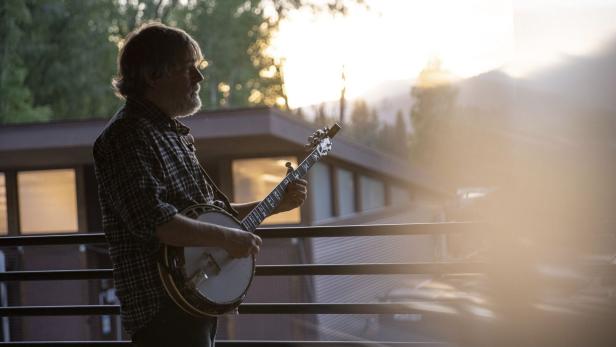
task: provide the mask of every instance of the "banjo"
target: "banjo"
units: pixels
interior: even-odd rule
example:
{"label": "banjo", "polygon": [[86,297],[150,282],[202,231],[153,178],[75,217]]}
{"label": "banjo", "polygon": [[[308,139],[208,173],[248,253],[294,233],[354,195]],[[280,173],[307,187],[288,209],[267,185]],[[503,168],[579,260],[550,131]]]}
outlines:
{"label": "banjo", "polygon": [[[158,262],[158,272],[168,296],[183,310],[196,317],[213,316],[221,315],[236,310],[245,297],[255,273],[255,255],[242,258],[231,258],[224,249],[216,247],[178,247],[163,245]],[[254,232],[261,222],[273,212],[280,202],[289,183],[304,176],[313,165],[332,150],[331,140],[341,128],[337,123],[330,128],[319,129],[309,137],[309,143],[305,146],[310,152],[295,170],[287,163],[288,172],[282,181],[241,221],[219,207],[206,204],[193,205],[180,212],[184,215],[208,223]]]}

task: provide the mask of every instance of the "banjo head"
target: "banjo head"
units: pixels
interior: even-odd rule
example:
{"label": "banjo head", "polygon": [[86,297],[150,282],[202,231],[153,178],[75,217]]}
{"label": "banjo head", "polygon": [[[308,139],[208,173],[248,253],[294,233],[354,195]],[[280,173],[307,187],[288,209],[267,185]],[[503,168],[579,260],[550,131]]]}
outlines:
{"label": "banjo head", "polygon": [[[187,312],[197,316],[207,316],[224,314],[236,308],[244,298],[254,276],[255,260],[254,256],[242,258],[231,258],[224,249],[216,247],[175,247],[164,245],[159,266],[161,278],[167,292],[176,303]],[[205,222],[238,229],[242,229],[240,222],[224,210],[208,205],[195,205],[181,212],[187,216]]]}

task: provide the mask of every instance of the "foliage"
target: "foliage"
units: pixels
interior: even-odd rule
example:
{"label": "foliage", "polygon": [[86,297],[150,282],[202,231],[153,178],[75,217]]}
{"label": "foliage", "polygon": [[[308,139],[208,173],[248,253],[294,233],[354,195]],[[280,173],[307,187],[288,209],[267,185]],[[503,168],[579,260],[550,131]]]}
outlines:
{"label": "foliage", "polygon": [[350,113],[351,126],[348,132],[352,137],[371,147],[375,147],[378,142],[378,131],[380,124],[376,110],[370,108],[366,102],[360,99],[354,102],[351,114]]}
{"label": "foliage", "polygon": [[507,125],[502,116],[505,110],[494,110],[466,107],[456,104],[458,87],[441,67],[439,61],[432,61],[420,74],[417,82],[411,91],[414,102],[411,112],[411,119],[414,130],[411,140],[411,159],[451,186],[456,187],[483,186],[496,186],[503,183],[503,177],[507,177],[510,168],[508,140],[505,136]]}
{"label": "foliage", "polygon": [[[279,97],[284,94],[279,64],[266,54],[272,32],[259,1],[228,0],[230,1],[209,1],[200,2],[191,9],[184,9],[180,17],[189,25],[188,29],[202,45],[204,56],[209,63],[203,90],[202,98],[206,107],[227,106],[248,106],[258,104],[275,105]],[[228,23],[235,23],[231,27]]]}
{"label": "foliage", "polygon": [[53,119],[74,119],[110,116],[119,104],[119,100],[114,97],[109,83],[115,68],[114,63],[118,48],[108,39],[109,21],[117,16],[117,10],[111,1],[82,1],[48,0],[44,2],[31,0],[27,2],[33,25],[29,26],[27,44],[23,46],[24,56],[29,70],[26,83],[33,92],[35,104],[49,106],[52,111]]}
{"label": "foliage", "polygon": [[283,63],[269,56],[267,52],[272,36],[279,24],[292,11],[302,7],[345,14],[348,2],[362,3],[361,0],[332,0],[318,4],[309,0],[202,0],[198,1],[158,0],[11,0],[0,3],[0,123],[43,121],[60,119],[103,118],[111,116],[121,103],[113,94],[110,82],[115,70],[117,51],[123,37],[134,28],[147,21],[157,21],[185,29],[199,42],[209,63],[202,92],[202,99],[206,108],[264,105],[288,108],[284,91],[284,80],[281,67]]}
{"label": "foliage", "polygon": [[416,84],[411,90],[411,96],[414,102],[410,114],[410,119],[414,130],[411,143],[411,149],[414,157],[424,161],[428,161],[435,156],[437,152],[441,151],[447,139],[449,123],[457,96],[457,88],[447,79],[447,73],[441,69],[441,61],[433,60],[419,74]]}
{"label": "foliage", "polygon": [[23,119],[30,121],[34,120],[41,121],[49,119],[51,113],[48,107],[34,107],[32,101],[32,92],[25,83],[26,76],[28,72],[27,67],[24,61],[20,43],[24,41],[25,36],[24,29],[33,22],[29,12],[23,1],[6,1],[0,3],[0,119],[0,123],[10,123],[19,121]]}
{"label": "foliage", "polygon": [[[343,124],[344,130],[344,135],[352,139],[356,142],[399,157],[404,160],[408,159],[408,144],[409,138],[406,124],[402,111],[398,111],[396,117],[396,122],[392,125],[382,121],[376,109],[370,107],[368,103],[360,98],[354,101],[350,117],[350,121]],[[313,107],[311,113],[315,115],[312,121],[315,128],[320,128],[331,125],[339,121],[339,117],[331,115],[337,112],[327,109],[325,103],[322,103]],[[302,110],[300,108],[294,112],[300,118],[304,118]]]}
{"label": "foliage", "polygon": [[315,127],[319,128],[328,127],[332,125],[336,122],[335,118],[329,115],[326,109],[325,103],[322,103],[315,107],[314,106],[315,116],[313,122],[315,126]]}
{"label": "foliage", "polygon": [[407,128],[403,113],[400,109],[396,115],[396,121],[394,125],[384,123],[379,130],[378,137],[377,147],[382,149],[385,151],[402,158],[408,158],[408,143],[409,137],[407,133]]}

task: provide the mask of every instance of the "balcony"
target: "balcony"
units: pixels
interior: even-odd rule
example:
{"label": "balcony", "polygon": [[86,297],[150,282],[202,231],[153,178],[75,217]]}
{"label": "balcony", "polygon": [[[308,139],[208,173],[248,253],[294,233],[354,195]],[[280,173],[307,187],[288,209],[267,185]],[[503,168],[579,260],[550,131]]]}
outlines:
{"label": "balcony", "polygon": [[[464,260],[424,263],[294,264],[257,265],[256,275],[269,283],[280,276],[309,278],[316,276],[410,276],[421,275],[426,276],[421,286],[393,288],[385,294],[365,302],[248,302],[240,306],[239,315],[368,316],[365,335],[329,340],[247,340],[219,339],[216,345],[225,346],[484,346],[509,345],[532,346],[575,345],[582,340],[593,346],[610,345],[616,336],[609,329],[615,315],[613,298],[600,291],[613,285],[614,265],[597,262],[568,263],[568,268],[552,266],[522,258],[514,259],[506,256],[474,257]],[[489,232],[494,226],[478,223],[435,223],[421,224],[261,228],[256,232],[267,242],[272,239],[305,238],[347,238],[371,236],[412,236],[423,235],[491,239]],[[25,306],[9,305],[0,308],[0,315],[12,319],[18,317],[39,317],[52,327],[58,316],[77,316],[106,317],[119,315],[119,306],[110,304]],[[13,271],[0,273],[0,281],[7,283],[31,281],[45,282],[64,281],[108,280],[112,279],[112,269],[67,269],[63,270]],[[0,237],[0,246],[5,249],[44,246],[105,244],[104,234],[85,234],[8,237]],[[12,346],[31,345],[88,345],[105,346],[130,345],[129,341],[121,339],[92,341],[6,341],[2,345]],[[324,329],[316,319],[316,330]],[[600,284],[588,285],[598,280]]]}

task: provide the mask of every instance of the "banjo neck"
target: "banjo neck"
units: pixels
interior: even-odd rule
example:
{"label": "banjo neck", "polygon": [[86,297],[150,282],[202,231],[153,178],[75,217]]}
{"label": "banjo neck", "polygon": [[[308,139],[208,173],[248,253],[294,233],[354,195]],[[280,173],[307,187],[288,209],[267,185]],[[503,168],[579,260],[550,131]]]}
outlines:
{"label": "banjo neck", "polygon": [[274,188],[272,192],[268,195],[242,220],[241,224],[245,231],[254,232],[261,223],[267,217],[276,209],[283,197],[286,187],[292,182],[303,177],[308,171],[322,156],[317,147],[300,163],[298,167],[286,175],[286,177]]}
{"label": "banjo neck", "polygon": [[[226,251],[219,247],[176,247],[164,245],[158,265],[159,274],[165,290],[174,302],[184,311],[196,317],[218,316],[238,308],[245,297],[255,273],[255,255],[235,259],[231,259]],[[244,229],[249,232],[254,232],[258,225],[278,207],[289,184],[305,175],[312,166],[330,151],[332,146],[331,139],[341,128],[337,123],[330,128],[324,128],[315,132],[309,139],[310,143],[305,146],[312,149],[295,170],[290,168],[284,178],[241,222],[228,213],[223,213],[211,205],[201,204],[194,205],[181,212],[186,215],[204,222]]]}

